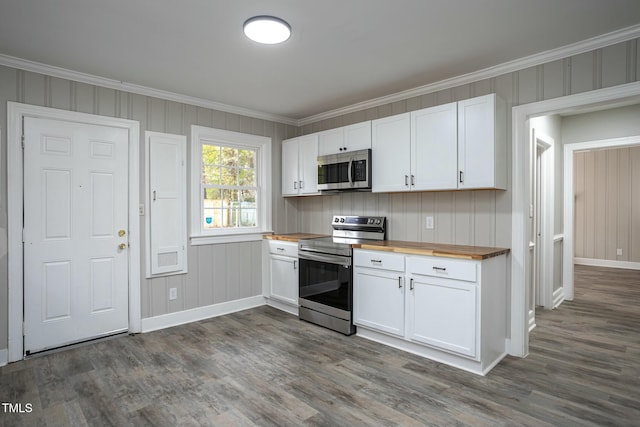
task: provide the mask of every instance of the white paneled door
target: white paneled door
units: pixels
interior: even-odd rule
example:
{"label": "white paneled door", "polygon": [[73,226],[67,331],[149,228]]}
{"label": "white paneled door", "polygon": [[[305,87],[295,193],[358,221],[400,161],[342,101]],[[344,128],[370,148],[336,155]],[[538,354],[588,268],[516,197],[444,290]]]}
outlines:
{"label": "white paneled door", "polygon": [[24,315],[25,354],[128,330],[128,130],[121,128],[83,124],[55,120],[25,117],[24,122]]}

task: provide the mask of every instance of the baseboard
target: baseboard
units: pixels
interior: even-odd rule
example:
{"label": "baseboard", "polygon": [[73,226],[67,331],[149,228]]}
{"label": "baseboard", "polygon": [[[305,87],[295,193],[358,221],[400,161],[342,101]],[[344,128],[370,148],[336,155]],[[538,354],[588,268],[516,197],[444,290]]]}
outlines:
{"label": "baseboard", "polygon": [[554,309],[558,307],[564,300],[564,290],[562,286],[554,291],[552,296],[553,300],[553,301],[552,305]]}
{"label": "baseboard", "polygon": [[142,319],[142,332],[144,333],[180,325],[232,313],[260,306],[265,305],[265,298],[261,295],[232,301],[181,311],[148,318]]}
{"label": "baseboard", "polygon": [[0,349],[0,367],[7,365],[8,361],[8,349]]}
{"label": "baseboard", "polygon": [[621,261],[613,260],[608,260],[585,258],[579,258],[575,257],[574,260],[574,264],[593,266],[613,268],[629,269],[636,270],[640,270],[640,262]]}

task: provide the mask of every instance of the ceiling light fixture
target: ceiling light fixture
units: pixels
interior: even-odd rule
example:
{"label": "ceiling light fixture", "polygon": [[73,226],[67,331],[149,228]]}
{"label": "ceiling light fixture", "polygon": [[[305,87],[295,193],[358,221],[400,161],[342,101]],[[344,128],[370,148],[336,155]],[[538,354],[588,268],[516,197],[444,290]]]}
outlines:
{"label": "ceiling light fixture", "polygon": [[243,28],[246,36],[253,41],[264,44],[276,44],[281,43],[289,39],[291,32],[291,28],[287,22],[279,18],[271,16],[256,16],[245,21]]}

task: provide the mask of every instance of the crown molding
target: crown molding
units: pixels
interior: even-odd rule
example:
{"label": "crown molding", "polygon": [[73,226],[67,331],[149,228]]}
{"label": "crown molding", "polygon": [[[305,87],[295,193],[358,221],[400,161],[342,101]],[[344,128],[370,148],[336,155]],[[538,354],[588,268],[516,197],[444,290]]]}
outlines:
{"label": "crown molding", "polygon": [[304,118],[298,120],[298,126],[302,126],[351,113],[431,93],[464,85],[510,73],[594,50],[640,37],[640,24],[618,30],[555,49],[539,53],[459,76],[381,97],[365,101]]}
{"label": "crown molding", "polygon": [[7,55],[0,54],[0,65],[37,73],[45,75],[103,87],[176,102],[250,117],[299,127],[298,120],[283,116],[266,113],[259,111],[230,105],[201,98],[153,88],[67,69]]}

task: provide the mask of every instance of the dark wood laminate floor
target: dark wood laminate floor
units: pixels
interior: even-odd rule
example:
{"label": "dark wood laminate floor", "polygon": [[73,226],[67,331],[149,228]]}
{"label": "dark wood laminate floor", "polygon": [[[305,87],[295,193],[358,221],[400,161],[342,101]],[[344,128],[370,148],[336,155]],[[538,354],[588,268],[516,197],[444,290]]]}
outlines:
{"label": "dark wood laminate floor", "polygon": [[352,426],[425,426],[640,426],[640,271],[576,267],[576,302],[565,302],[559,310],[538,312],[538,327],[531,333],[530,354],[526,359],[508,357],[484,378],[355,337],[348,337],[311,325],[271,308],[264,307],[151,333],[117,338],[26,360],[0,368],[0,401],[34,405],[30,414],[0,414],[0,425],[117,425],[297,426],[301,425]]}

